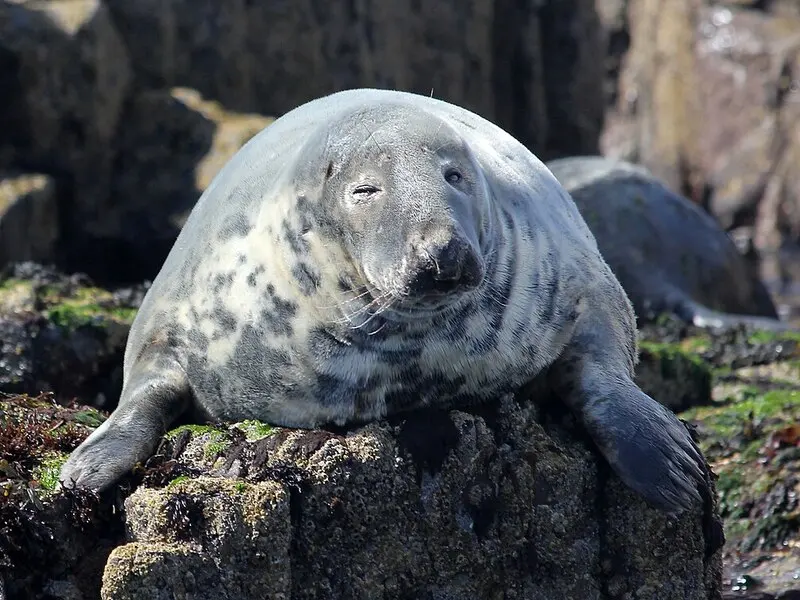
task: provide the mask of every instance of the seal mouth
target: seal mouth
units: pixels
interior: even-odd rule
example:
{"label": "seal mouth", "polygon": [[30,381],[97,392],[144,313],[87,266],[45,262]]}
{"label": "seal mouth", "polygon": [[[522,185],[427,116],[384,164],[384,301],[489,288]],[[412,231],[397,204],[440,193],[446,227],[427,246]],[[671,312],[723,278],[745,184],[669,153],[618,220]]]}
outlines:
{"label": "seal mouth", "polygon": [[430,293],[418,295],[411,294],[408,289],[394,288],[387,290],[382,290],[373,284],[365,280],[360,289],[354,291],[360,300],[362,314],[371,318],[380,317],[386,321],[403,322],[411,320],[418,320],[445,314],[456,309],[471,298],[475,290],[467,289],[456,292],[440,293]]}

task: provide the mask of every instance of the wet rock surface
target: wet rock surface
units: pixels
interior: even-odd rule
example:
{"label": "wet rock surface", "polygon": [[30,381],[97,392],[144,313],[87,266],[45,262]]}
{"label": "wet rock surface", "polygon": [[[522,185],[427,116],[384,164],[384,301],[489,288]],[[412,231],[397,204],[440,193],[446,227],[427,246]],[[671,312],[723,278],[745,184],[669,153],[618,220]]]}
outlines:
{"label": "wet rock surface", "polygon": [[714,335],[664,319],[660,324],[645,327],[642,334],[645,339],[671,340],[678,347],[695,354],[713,367],[713,387],[711,403],[679,413],[682,418],[695,425],[700,444],[715,473],[726,537],[724,552],[724,599],[745,598],[751,600],[773,600],[800,597],[800,569],[797,563],[797,542],[800,532],[798,513],[798,452],[800,445],[800,338],[794,333],[779,335],[735,329]]}
{"label": "wet rock surface", "polygon": [[58,471],[68,451],[83,439],[104,420],[104,416],[87,406],[60,406],[47,394],[35,397],[0,394],[0,571],[5,598],[60,598],[67,600],[99,597],[102,569],[107,557],[124,532],[117,501],[113,499],[102,502],[95,494],[67,491],[55,495],[52,491],[57,481]]}

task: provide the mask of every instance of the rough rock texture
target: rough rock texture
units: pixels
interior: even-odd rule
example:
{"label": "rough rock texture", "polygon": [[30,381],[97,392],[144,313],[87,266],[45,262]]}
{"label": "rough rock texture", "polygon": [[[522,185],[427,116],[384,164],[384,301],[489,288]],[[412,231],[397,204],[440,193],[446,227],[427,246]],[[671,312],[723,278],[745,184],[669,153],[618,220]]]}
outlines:
{"label": "rough rock texture", "polygon": [[706,363],[689,352],[685,352],[673,345],[648,342],[639,342],[639,363],[636,368],[636,382],[639,387],[654,399],[675,412],[683,411],[695,406],[708,404],[711,400],[712,376],[711,371]]}
{"label": "rough rock texture", "polygon": [[0,398],[0,462],[6,475],[0,496],[0,586],[4,582],[8,600],[33,600],[282,598],[565,598],[720,599],[722,531],[710,498],[699,512],[672,519],[651,508],[620,482],[564,407],[532,388],[517,399],[509,396],[469,411],[427,411],[346,431],[276,429],[256,422],[214,426],[182,425],[168,434],[152,459],[102,497],[66,490],[51,492],[64,457],[101,420],[92,409],[58,407],[46,398]]}
{"label": "rough rock texture", "polygon": [[68,452],[104,420],[104,415],[84,406],[67,407],[56,404],[50,395],[34,397],[0,395],[0,533],[0,591],[5,590],[4,600],[86,600],[99,597],[102,569],[109,554],[124,533],[124,525],[120,517],[121,504],[111,501],[100,503],[93,494],[65,492],[56,496],[51,493],[57,481],[58,471]]}
{"label": "rough rock texture", "polygon": [[56,244],[59,237],[59,218],[55,183],[51,177],[42,174],[24,173],[0,173],[0,266],[13,260],[28,261],[45,261],[52,260],[56,252]]}
{"label": "rough rock texture", "polygon": [[457,411],[414,415],[393,423],[375,423],[346,434],[278,429],[253,442],[242,434],[211,438],[204,432],[176,436],[160,452],[174,460],[172,475],[191,470],[209,471],[210,477],[180,478],[163,489],[140,487],[125,501],[129,543],[112,551],[103,578],[103,599],[169,598],[192,591],[191,598],[299,598],[366,597],[517,598],[550,599],[558,597],[596,599],[636,594],[636,598],[719,598],[719,531],[711,511],[671,520],[645,504],[619,482],[562,416],[544,416],[530,403],[518,403],[507,397],[477,414]]}
{"label": "rough rock texture", "polygon": [[800,485],[800,472],[797,459],[800,442],[800,353],[796,346],[785,349],[782,362],[751,365],[719,372],[711,404],[693,409],[682,416],[697,425],[701,444],[719,477],[720,510],[724,517],[726,534],[724,587],[726,600],[789,600],[800,597],[798,578],[800,570],[796,548],[800,525],[797,515],[800,504],[796,490]]}

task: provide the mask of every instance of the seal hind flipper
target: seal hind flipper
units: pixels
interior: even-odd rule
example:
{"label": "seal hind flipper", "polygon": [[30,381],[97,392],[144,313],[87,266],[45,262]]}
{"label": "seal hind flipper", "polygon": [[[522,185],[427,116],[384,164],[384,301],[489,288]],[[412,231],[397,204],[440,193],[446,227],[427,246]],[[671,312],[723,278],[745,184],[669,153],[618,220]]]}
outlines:
{"label": "seal hind flipper", "polygon": [[175,419],[186,409],[190,394],[189,382],[183,369],[171,355],[157,352],[151,348],[150,356],[140,358],[134,365],[125,384],[118,407],[107,420],[90,435],[70,456],[61,469],[59,480],[64,487],[77,486],[102,491],[132,469],[137,464],[150,456],[160,438]]}
{"label": "seal hind flipper", "polygon": [[670,411],[642,391],[633,381],[633,357],[619,355],[618,348],[623,346],[612,327],[603,328],[596,317],[587,328],[587,322],[578,323],[578,331],[565,351],[552,367],[550,374],[554,389],[576,414],[610,465],[623,481],[655,507],[674,514],[699,506],[704,496],[708,494],[707,467],[701,452],[684,424]]}
{"label": "seal hind flipper", "polygon": [[725,313],[714,310],[688,299],[685,299],[677,305],[675,312],[681,319],[698,327],[719,329],[743,326],[754,329],[758,329],[776,332],[782,332],[797,331],[789,323],[768,317],[748,315]]}

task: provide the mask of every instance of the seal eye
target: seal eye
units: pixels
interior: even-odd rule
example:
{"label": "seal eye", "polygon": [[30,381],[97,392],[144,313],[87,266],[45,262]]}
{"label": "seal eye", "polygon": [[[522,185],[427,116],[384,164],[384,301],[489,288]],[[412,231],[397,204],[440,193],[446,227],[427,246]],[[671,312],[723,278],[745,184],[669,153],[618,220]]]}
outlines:
{"label": "seal eye", "polygon": [[365,200],[371,197],[380,191],[378,187],[368,184],[363,184],[353,188],[352,195],[359,200]]}
{"label": "seal eye", "polygon": [[463,178],[462,174],[457,170],[452,168],[447,170],[445,174],[445,178],[448,183],[453,185],[459,183]]}

